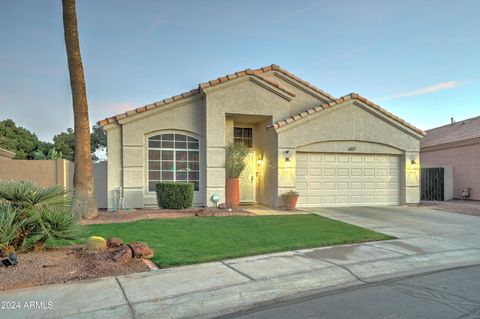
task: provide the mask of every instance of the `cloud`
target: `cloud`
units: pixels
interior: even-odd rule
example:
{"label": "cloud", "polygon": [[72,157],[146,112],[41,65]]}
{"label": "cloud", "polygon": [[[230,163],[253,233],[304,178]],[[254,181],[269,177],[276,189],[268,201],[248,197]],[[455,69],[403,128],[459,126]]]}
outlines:
{"label": "cloud", "polygon": [[428,94],[445,90],[452,89],[462,86],[461,82],[455,81],[446,81],[448,82],[443,82],[435,84],[422,88],[402,93],[394,95],[378,98],[376,99],[379,100],[387,100],[405,97],[421,95]]}

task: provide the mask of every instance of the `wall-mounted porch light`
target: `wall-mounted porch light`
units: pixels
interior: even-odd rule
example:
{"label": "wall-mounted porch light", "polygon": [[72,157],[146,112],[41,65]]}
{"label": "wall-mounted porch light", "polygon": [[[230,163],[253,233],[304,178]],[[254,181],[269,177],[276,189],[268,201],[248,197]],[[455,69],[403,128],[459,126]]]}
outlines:
{"label": "wall-mounted porch light", "polygon": [[259,158],[257,161],[257,165],[259,166],[263,166],[264,162],[263,157]]}
{"label": "wall-mounted porch light", "polygon": [[290,155],[290,151],[288,150],[284,152],[285,156],[284,154],[285,158],[285,167],[289,167],[291,166]]}

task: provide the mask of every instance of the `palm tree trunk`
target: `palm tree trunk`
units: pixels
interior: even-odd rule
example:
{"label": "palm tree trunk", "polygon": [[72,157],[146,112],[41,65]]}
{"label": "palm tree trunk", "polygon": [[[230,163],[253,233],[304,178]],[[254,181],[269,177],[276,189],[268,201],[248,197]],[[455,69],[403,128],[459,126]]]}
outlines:
{"label": "palm tree trunk", "polygon": [[64,33],[68,62],[73,104],[75,141],[74,176],[74,185],[75,209],[82,218],[93,218],[98,216],[98,212],[94,198],[94,192],[92,168],[92,164],[90,150],[90,130],[86,89],[84,74],[80,51],[75,0],[62,0],[63,10],[63,15]]}

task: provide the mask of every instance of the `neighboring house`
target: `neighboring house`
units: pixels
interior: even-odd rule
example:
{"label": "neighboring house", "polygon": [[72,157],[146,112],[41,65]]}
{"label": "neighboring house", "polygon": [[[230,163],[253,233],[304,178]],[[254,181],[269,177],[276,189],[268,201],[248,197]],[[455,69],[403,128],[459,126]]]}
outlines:
{"label": "neighboring house", "polygon": [[211,195],[219,194],[223,203],[225,196],[225,147],[229,142],[238,141],[244,142],[252,149],[247,161],[247,168],[240,180],[240,195],[242,203],[258,203],[281,207],[281,194],[293,189],[300,193],[299,206],[393,205],[419,202],[419,142],[425,133],[354,92],[337,99],[276,65],[238,72],[199,85],[197,89],[105,119],[101,123],[108,135],[108,208],[124,207],[131,208],[156,205],[155,184],[159,181],[189,181],[195,184],[194,204],[198,206],[213,206]]}
{"label": "neighboring house", "polygon": [[15,153],[4,149],[0,148],[0,163],[4,161],[11,160],[15,155]]}
{"label": "neighboring house", "polygon": [[480,200],[480,116],[473,118],[456,122],[452,119],[450,124],[426,131],[427,135],[421,142],[421,161],[423,167],[453,167],[453,194],[455,198],[460,198],[463,189],[467,187],[472,187],[470,199]]}

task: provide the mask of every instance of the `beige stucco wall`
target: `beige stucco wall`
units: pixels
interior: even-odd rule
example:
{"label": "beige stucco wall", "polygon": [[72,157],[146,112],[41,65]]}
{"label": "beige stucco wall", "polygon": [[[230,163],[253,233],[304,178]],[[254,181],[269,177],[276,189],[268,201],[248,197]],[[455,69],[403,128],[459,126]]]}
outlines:
{"label": "beige stucco wall", "polygon": [[283,93],[265,83],[245,77],[238,80],[231,81],[214,87],[206,91],[206,179],[206,202],[209,207],[215,205],[210,199],[212,194],[218,193],[223,200],[225,197],[225,147],[227,140],[227,133],[230,129],[227,130],[227,125],[234,126],[226,120],[227,116],[236,114],[270,116],[274,122],[289,116],[289,98]]}
{"label": "beige stucco wall", "polygon": [[[419,203],[419,165],[412,165],[411,161],[419,162],[419,144],[420,136],[397,124],[391,122],[378,112],[358,102],[351,101],[317,113],[297,122],[295,122],[277,130],[278,134],[278,164],[279,168],[278,185],[279,194],[295,188],[296,181],[295,176],[295,150],[307,151],[392,154],[401,155],[402,159],[400,168],[403,172],[401,179],[402,184],[401,203]],[[290,165],[285,165],[285,151],[289,151]],[[282,204],[279,199],[277,204]]]}
{"label": "beige stucco wall", "polygon": [[[200,146],[202,150],[204,143],[204,122],[203,118],[204,100],[199,96],[182,100],[167,107],[157,109],[126,118],[120,121],[118,125],[106,128],[108,136],[108,202],[109,208],[118,208],[117,199],[118,190],[123,184],[123,208],[136,208],[156,205],[156,197],[154,192],[148,192],[147,182],[148,184],[147,141],[148,137],[163,132],[180,132],[194,136],[200,140]],[[195,194],[194,205],[204,205],[204,194]],[[204,159],[202,160],[203,153],[201,149],[201,169],[200,178],[204,181]],[[202,191],[205,187],[200,185]]]}
{"label": "beige stucco wall", "polygon": [[479,144],[457,147],[448,148],[439,150],[426,152],[422,151],[420,155],[422,166],[427,167],[436,167],[451,166],[453,169],[453,194],[455,198],[460,198],[462,190],[466,187],[472,187],[471,199],[476,200],[480,200],[480,171],[479,167],[480,151],[480,142]]}
{"label": "beige stucco wall", "polygon": [[107,133],[107,152],[108,156],[107,169],[108,176],[107,181],[107,194],[108,208],[113,209],[117,209],[121,206],[120,199],[120,189],[122,185],[122,177],[123,173],[121,156],[122,142],[122,127],[119,125],[114,125],[105,128]]}
{"label": "beige stucco wall", "polygon": [[263,160],[263,164],[257,167],[258,172],[257,183],[257,202],[271,206],[275,206],[278,195],[278,182],[277,173],[278,169],[277,146],[277,133],[273,130],[267,130],[266,127],[271,124],[271,120],[266,120],[257,124],[257,158]]}
{"label": "beige stucco wall", "polygon": [[43,187],[53,186],[58,185],[70,190],[73,188],[73,162],[61,159],[59,160],[13,160],[3,161],[0,165],[0,180],[14,180],[18,181],[23,180],[29,180]]}

